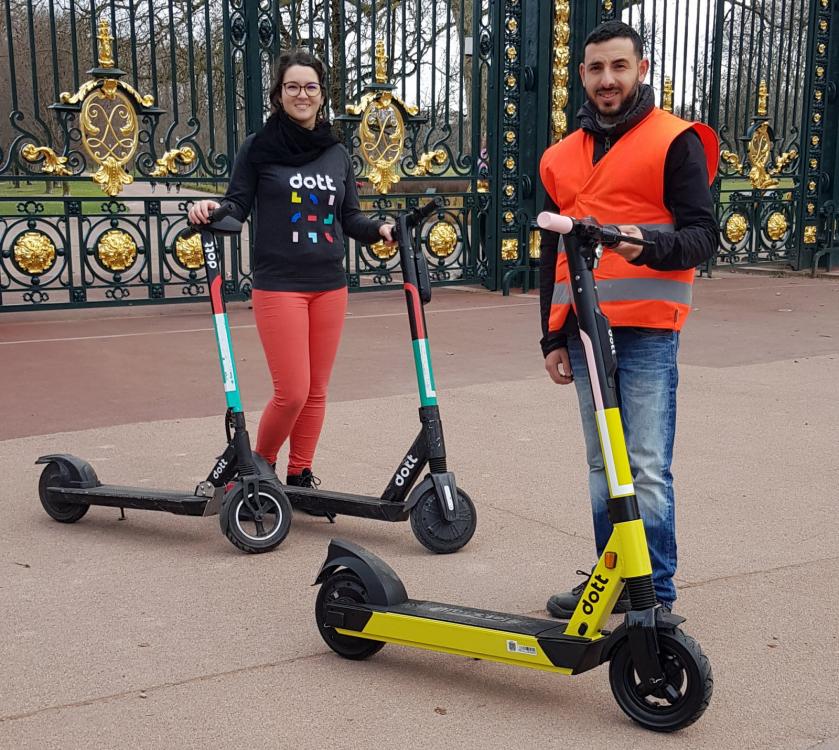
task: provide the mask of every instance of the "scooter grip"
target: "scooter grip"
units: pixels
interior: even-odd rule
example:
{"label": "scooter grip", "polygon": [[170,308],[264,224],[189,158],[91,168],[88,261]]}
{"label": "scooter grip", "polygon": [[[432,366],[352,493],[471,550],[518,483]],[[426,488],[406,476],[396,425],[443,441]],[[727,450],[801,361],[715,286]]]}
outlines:
{"label": "scooter grip", "polygon": [[232,214],[233,210],[233,206],[228,203],[222,203],[216,208],[211,210],[208,217],[209,221],[205,224],[198,224],[188,223],[189,229],[184,233],[183,237],[187,239],[198,233],[203,229],[213,229],[212,225],[219,223]]}
{"label": "scooter grip", "polygon": [[555,232],[564,235],[572,232],[574,224],[574,220],[567,216],[544,211],[538,214],[536,220],[539,227],[546,230]]}
{"label": "scooter grip", "polygon": [[222,203],[219,207],[212,210],[209,214],[209,224],[220,222],[228,216],[232,214],[233,210],[233,206],[229,203]]}

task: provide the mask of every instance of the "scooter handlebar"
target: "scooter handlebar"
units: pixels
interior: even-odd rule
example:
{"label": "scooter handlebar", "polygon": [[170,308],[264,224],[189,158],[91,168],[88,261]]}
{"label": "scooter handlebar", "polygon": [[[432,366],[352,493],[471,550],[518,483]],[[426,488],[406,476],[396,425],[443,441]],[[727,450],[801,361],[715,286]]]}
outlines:
{"label": "scooter handlebar", "polygon": [[542,212],[536,217],[537,225],[543,229],[565,235],[573,233],[593,239],[605,246],[613,246],[623,242],[643,247],[654,247],[654,242],[620,234],[617,227],[613,225],[601,225],[592,219],[578,220],[565,215],[548,212]]}
{"label": "scooter handlebar", "polygon": [[407,226],[412,227],[418,225],[435,211],[443,207],[444,201],[440,196],[436,196],[426,204],[411,211],[406,218]]}
{"label": "scooter handlebar", "polygon": [[186,236],[190,236],[203,230],[212,232],[216,234],[227,235],[238,234],[241,230],[242,224],[236,218],[232,216],[233,210],[233,206],[228,203],[223,203],[209,213],[209,222],[202,224],[189,224],[189,231]]}

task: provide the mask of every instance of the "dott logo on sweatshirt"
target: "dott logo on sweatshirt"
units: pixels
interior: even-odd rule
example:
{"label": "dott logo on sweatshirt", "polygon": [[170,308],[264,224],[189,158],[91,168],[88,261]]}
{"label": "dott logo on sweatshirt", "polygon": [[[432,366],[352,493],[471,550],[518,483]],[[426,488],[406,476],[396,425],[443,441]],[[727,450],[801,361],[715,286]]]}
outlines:
{"label": "dott logo on sweatshirt", "polygon": [[322,190],[335,191],[336,187],[332,179],[329,175],[324,176],[320,174],[303,176],[299,172],[290,178],[289,183],[290,187],[296,190],[304,187],[308,189],[313,189],[316,187]]}

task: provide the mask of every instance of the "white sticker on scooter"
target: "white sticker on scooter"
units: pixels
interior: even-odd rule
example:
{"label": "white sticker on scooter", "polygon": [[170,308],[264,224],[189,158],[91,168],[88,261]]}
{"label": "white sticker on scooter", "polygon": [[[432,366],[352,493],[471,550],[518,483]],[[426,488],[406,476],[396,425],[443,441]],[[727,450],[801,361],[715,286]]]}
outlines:
{"label": "white sticker on scooter", "polygon": [[215,317],[215,322],[219,347],[222,363],[222,368],[224,379],[223,387],[225,392],[231,392],[236,390],[236,385],[229,339],[224,314],[217,314]]}
{"label": "white sticker on scooter", "polygon": [[512,653],[517,653],[535,656],[538,654],[537,649],[533,647],[519,644],[514,640],[507,640],[507,650]]}
{"label": "white sticker on scooter", "polygon": [[444,486],[443,489],[446,500],[447,506],[450,511],[454,511],[454,504],[452,495],[451,490],[448,486]]}

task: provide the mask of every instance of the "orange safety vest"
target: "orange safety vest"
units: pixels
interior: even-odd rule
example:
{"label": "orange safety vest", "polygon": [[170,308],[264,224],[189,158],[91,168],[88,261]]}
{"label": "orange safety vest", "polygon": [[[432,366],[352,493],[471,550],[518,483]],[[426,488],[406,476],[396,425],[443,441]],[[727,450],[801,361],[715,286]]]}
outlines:
{"label": "orange safety vest", "polygon": [[[655,107],[648,116],[619,138],[597,164],[593,164],[594,138],[580,129],[549,148],[541,158],[540,171],[543,184],[561,213],[577,218],[592,217],[602,224],[629,224],[660,231],[675,231],[673,217],[664,203],[664,169],[667,153],[674,139],[691,127],[697,132],[705,150],[710,184],[716,175],[719,150],[717,134],[703,123],[690,123]],[[665,272],[631,264],[616,253],[606,250],[595,271],[599,302],[611,325],[680,330],[690,310],[695,269]],[[560,243],[549,322],[549,331],[561,330],[571,307],[572,299],[569,283],[567,259]]]}

